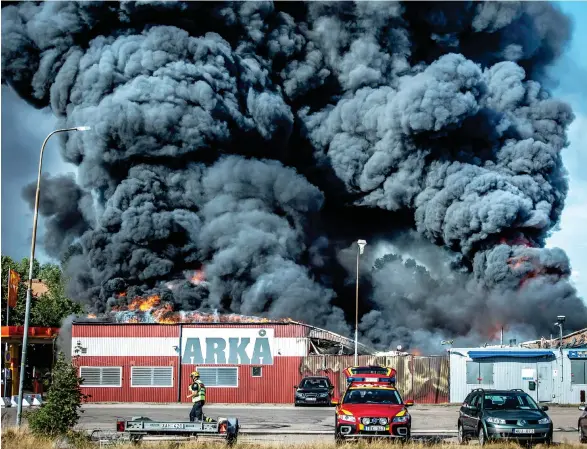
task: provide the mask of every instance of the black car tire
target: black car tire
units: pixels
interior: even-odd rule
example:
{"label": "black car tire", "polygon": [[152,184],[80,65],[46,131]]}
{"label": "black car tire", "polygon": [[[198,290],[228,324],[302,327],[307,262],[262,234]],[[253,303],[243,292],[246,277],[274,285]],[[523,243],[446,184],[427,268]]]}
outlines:
{"label": "black car tire", "polygon": [[480,446],[484,446],[487,442],[487,435],[484,426],[481,424],[480,424],[478,432],[478,438],[479,444]]}
{"label": "black car tire", "polygon": [[579,427],[579,437],[580,443],[585,444],[587,443],[587,435],[584,434],[581,427]]}
{"label": "black car tire", "polygon": [[344,443],[344,439],[337,430],[336,432],[335,430],[335,445],[338,446],[342,445]]}
{"label": "black car tire", "polygon": [[459,422],[458,425],[458,437],[457,435],[459,445],[464,445],[468,444],[469,440],[468,436],[465,434],[464,429],[461,422]]}
{"label": "black car tire", "polygon": [[410,442],[411,438],[411,429],[412,428],[408,429],[407,435],[402,439],[402,442],[406,443]]}
{"label": "black car tire", "polygon": [[544,442],[544,444],[549,446],[552,445],[553,439],[553,428],[551,427]]}

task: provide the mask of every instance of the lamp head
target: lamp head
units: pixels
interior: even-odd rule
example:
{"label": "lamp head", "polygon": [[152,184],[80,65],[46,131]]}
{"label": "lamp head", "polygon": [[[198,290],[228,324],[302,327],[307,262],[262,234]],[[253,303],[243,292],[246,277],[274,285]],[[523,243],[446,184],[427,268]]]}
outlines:
{"label": "lamp head", "polygon": [[565,322],[566,317],[562,315],[558,315],[560,316],[557,316],[557,322],[562,324],[563,323]]}
{"label": "lamp head", "polygon": [[77,129],[75,130],[80,131],[87,131],[91,129],[89,126],[80,126],[75,128]]}
{"label": "lamp head", "polygon": [[367,242],[364,240],[361,239],[357,241],[357,243],[359,247],[360,254],[363,254],[364,248],[366,246]]}

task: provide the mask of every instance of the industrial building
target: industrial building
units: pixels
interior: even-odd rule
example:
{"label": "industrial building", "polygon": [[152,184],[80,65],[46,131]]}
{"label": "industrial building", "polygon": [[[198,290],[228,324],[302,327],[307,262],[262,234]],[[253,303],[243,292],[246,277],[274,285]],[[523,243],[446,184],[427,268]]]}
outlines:
{"label": "industrial building", "polygon": [[477,388],[498,389],[522,389],[539,402],[566,404],[585,403],[587,388],[587,349],[566,349],[562,348],[534,349],[519,347],[486,347],[484,348],[454,348],[450,350],[450,402],[455,403],[462,402],[470,391]]}
{"label": "industrial building", "polygon": [[[329,376],[339,396],[345,389],[345,380],[343,370],[354,363],[354,341],[328,331],[292,321],[281,322],[164,324],[110,324],[83,321],[72,324],[72,356],[83,380],[82,389],[91,402],[187,402],[186,396],[190,372],[197,368],[207,388],[207,403],[293,403],[295,387],[305,375],[324,375]],[[398,386],[403,396],[424,403],[445,403],[448,399],[448,357],[376,356],[370,348],[359,344],[359,364],[381,364],[398,369]]]}
{"label": "industrial building", "polygon": [[[338,395],[342,394],[346,385],[343,370],[354,364],[354,341],[331,332],[294,321],[212,322],[158,324],[149,323],[110,323],[82,320],[72,324],[72,353],[83,381],[83,393],[90,395],[90,402],[186,402],[189,373],[197,368],[206,387],[209,403],[293,403],[295,386],[307,375],[325,375],[329,377]],[[460,403],[473,388],[523,389],[539,402],[570,404],[584,403],[587,390],[587,329],[558,339],[533,341],[510,347],[451,348],[446,355],[424,357],[401,353],[378,353],[359,343],[359,364],[391,366],[397,370],[397,386],[403,397],[421,403]]]}

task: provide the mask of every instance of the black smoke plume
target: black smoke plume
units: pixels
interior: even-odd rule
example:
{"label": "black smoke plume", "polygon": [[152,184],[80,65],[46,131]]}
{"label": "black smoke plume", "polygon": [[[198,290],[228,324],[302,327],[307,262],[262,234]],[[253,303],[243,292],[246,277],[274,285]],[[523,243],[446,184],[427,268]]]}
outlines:
{"label": "black smoke plume", "polygon": [[[560,218],[568,186],[560,152],[566,145],[566,129],[574,116],[568,105],[552,97],[542,83],[545,70],[561,53],[570,35],[570,21],[552,4],[541,2],[306,2],[61,2],[2,4],[2,77],[35,108],[49,105],[63,126],[91,125],[92,130],[65,135],[62,156],[79,167],[78,186],[56,182],[49,204],[40,211],[50,219],[45,242],[65,260],[72,295],[100,313],[140,295],[157,293],[181,310],[199,309],[295,318],[348,334],[354,320],[355,239],[370,241],[361,263],[361,329],[366,339],[383,348],[398,344],[431,348],[442,338],[462,337],[462,343],[489,339],[500,325],[532,337],[550,331],[553,316],[567,314],[566,329],[578,329],[587,323],[587,309],[569,282],[570,262],[560,249],[544,249],[545,240]],[[184,279],[186,270],[205,271],[206,284],[169,283]]]}

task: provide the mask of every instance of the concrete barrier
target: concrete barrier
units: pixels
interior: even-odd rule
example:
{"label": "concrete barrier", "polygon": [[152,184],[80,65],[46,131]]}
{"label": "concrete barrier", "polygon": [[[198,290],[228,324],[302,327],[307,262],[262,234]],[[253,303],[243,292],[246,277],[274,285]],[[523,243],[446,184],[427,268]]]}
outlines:
{"label": "concrete barrier", "polygon": [[[25,397],[25,398],[28,403],[32,406],[39,406],[43,403],[41,394],[28,394],[23,396]],[[24,402],[23,405],[24,407]]]}
{"label": "concrete barrier", "polygon": [[[11,397],[11,406],[13,407],[17,407],[18,405],[18,395],[15,395]],[[23,395],[23,399],[22,406],[25,407],[30,407],[31,404],[27,401],[26,396],[27,395]]]}
{"label": "concrete barrier", "polygon": [[3,408],[6,407],[11,407],[11,398],[9,397],[4,397],[0,398],[1,407]]}

